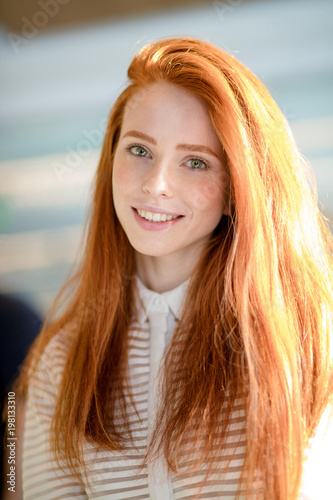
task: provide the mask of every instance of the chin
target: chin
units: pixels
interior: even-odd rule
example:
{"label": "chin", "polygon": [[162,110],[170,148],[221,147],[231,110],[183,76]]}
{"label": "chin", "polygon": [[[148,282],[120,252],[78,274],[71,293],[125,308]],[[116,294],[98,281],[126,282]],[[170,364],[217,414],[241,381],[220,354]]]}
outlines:
{"label": "chin", "polygon": [[170,254],[171,252],[161,250],[160,248],[159,250],[157,249],[155,250],[150,247],[148,248],[135,248],[134,246],[134,250],[143,255],[153,257],[162,257]]}
{"label": "chin", "polygon": [[144,244],[136,244],[136,242],[134,242],[130,241],[131,244],[135,251],[139,253],[140,254],[153,257],[159,257],[167,255],[171,253],[172,253],[171,249],[165,248],[165,245],[155,245],[151,242],[148,242],[148,241]]}

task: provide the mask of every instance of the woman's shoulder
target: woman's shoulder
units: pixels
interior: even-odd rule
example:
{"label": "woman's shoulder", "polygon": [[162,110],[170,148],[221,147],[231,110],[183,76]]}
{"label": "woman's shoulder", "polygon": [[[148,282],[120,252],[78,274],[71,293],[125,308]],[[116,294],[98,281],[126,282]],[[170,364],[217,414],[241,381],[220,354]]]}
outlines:
{"label": "woman's shoulder", "polygon": [[47,344],[39,359],[35,373],[35,377],[42,379],[51,379],[54,385],[58,385],[60,383],[69,352],[74,342],[74,331],[70,328],[61,328],[51,339]]}
{"label": "woman's shoulder", "polygon": [[73,343],[75,337],[74,330],[69,327],[65,327],[58,331],[51,339],[48,343],[44,351],[43,356],[48,357],[56,357],[56,359],[66,357],[67,354]]}

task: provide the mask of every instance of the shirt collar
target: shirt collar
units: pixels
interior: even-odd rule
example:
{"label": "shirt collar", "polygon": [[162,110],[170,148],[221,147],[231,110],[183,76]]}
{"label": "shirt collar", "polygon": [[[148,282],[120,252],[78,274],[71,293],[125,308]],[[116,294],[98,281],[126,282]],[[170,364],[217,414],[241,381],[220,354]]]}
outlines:
{"label": "shirt collar", "polygon": [[137,310],[137,318],[140,324],[144,323],[148,316],[149,311],[153,307],[153,303],[159,298],[165,303],[165,301],[176,319],[180,319],[183,304],[188,287],[190,278],[175,288],[169,291],[160,294],[149,289],[144,285],[137,275],[136,279],[138,295],[136,302]]}

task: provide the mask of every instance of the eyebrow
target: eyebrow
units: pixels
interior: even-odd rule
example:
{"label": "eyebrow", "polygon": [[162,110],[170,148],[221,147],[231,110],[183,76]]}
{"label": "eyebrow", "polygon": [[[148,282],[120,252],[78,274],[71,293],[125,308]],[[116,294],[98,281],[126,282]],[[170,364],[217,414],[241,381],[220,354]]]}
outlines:
{"label": "eyebrow", "polygon": [[210,148],[206,146],[202,145],[183,144],[179,144],[176,148],[177,150],[181,150],[190,151],[196,152],[196,151],[209,154],[215,157],[219,160],[221,160],[221,157]]}
{"label": "eyebrow", "polygon": [[157,143],[155,139],[147,134],[137,131],[133,130],[129,130],[126,134],[125,133],[123,138],[130,136],[145,140],[153,144],[153,145],[157,145]]}
{"label": "eyebrow", "polygon": [[[200,152],[209,154],[215,157],[219,160],[221,160],[221,155],[219,155],[210,148],[204,145],[188,144],[180,144],[175,148],[178,150],[187,151]],[[153,145],[157,145],[157,141],[151,136],[142,132],[134,130],[130,130],[124,134],[123,138],[130,136],[147,141],[153,144]]]}

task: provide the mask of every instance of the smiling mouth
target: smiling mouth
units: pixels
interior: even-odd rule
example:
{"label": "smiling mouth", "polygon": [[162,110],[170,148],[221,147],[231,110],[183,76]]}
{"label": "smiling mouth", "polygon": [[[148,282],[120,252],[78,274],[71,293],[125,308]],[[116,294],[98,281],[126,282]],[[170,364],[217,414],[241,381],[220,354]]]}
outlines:
{"label": "smiling mouth", "polygon": [[175,219],[182,217],[184,217],[182,215],[178,215],[174,216],[168,214],[162,213],[155,213],[144,210],[138,209],[136,209],[137,213],[144,219],[150,222],[156,222],[156,223],[169,221]]}

